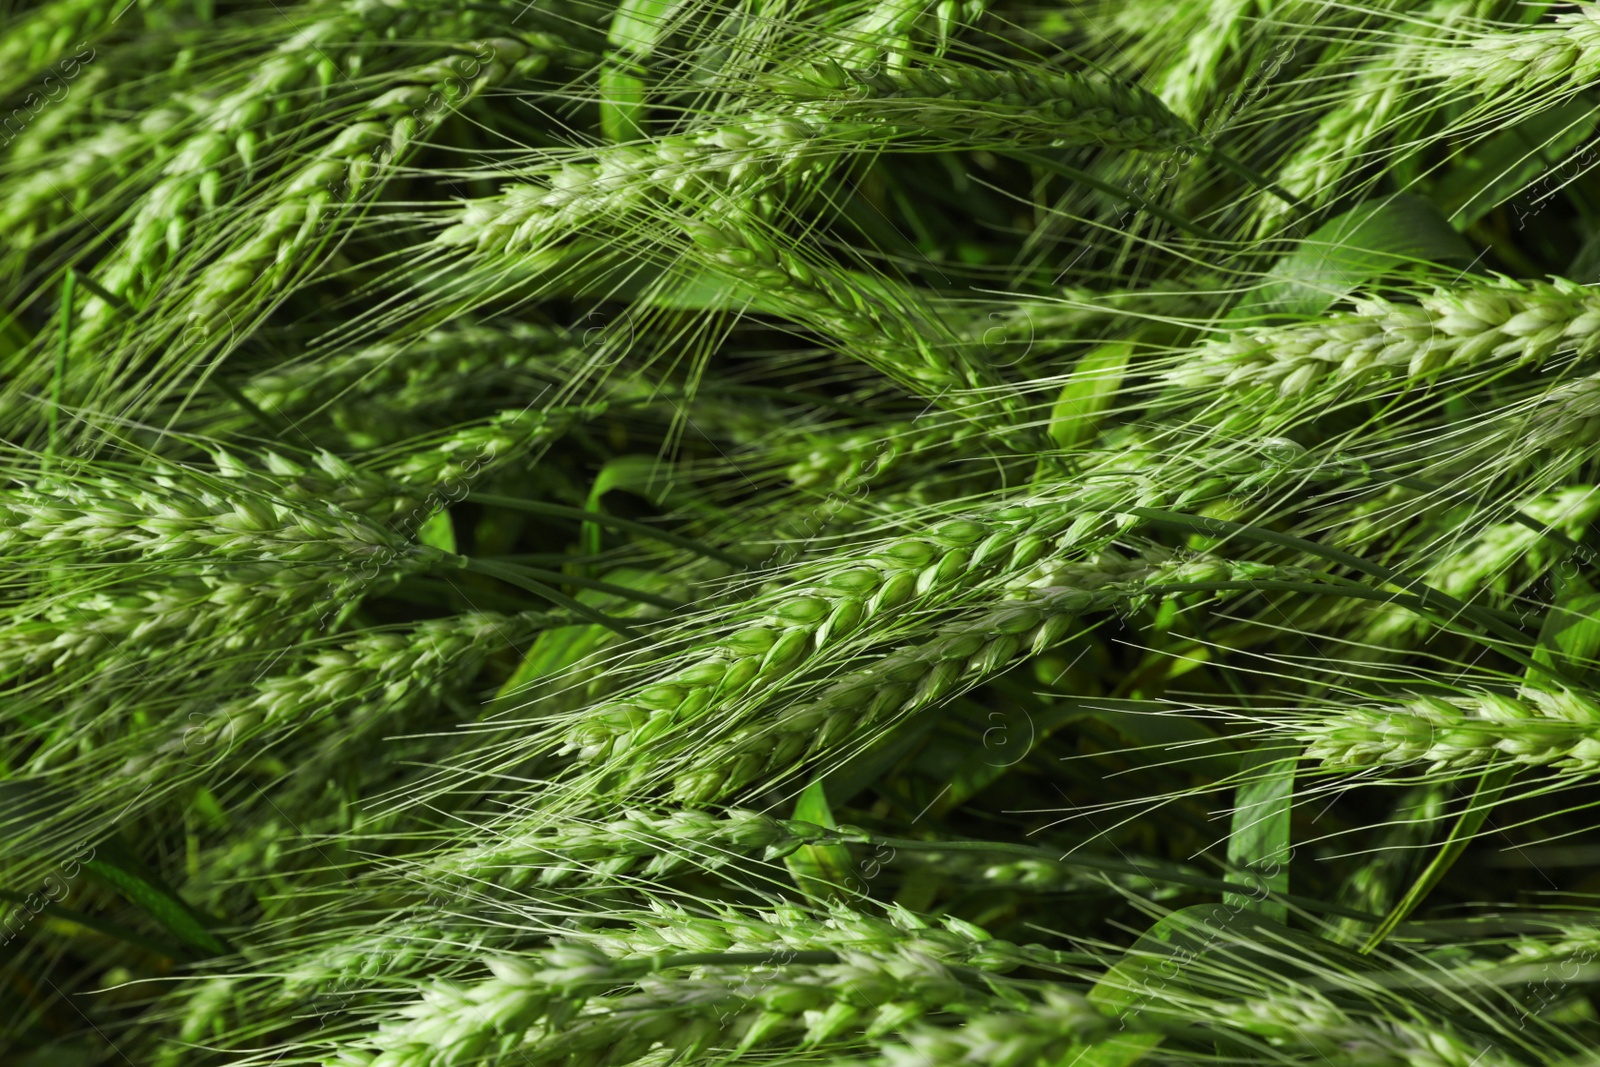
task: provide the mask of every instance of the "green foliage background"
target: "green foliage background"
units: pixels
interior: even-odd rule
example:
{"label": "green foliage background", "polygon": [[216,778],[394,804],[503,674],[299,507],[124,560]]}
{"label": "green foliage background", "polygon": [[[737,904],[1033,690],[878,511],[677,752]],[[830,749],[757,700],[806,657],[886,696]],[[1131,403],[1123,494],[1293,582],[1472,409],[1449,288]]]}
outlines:
{"label": "green foliage background", "polygon": [[0,1],[0,1045],[15,1064],[665,1065],[746,1062],[844,1065],[1591,1064],[1599,1036],[1593,773],[1599,768],[1600,180],[1595,178],[1600,7],[1568,3],[1093,0],[1060,6],[1007,0],[300,0]]}

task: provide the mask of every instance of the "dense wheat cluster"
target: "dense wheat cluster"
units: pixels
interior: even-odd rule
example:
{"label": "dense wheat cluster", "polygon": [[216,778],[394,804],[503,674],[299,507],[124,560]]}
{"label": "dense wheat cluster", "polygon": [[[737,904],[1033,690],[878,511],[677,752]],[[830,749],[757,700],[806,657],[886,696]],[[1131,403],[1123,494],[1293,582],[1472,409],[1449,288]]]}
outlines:
{"label": "dense wheat cluster", "polygon": [[27,1067],[278,1065],[425,1067],[1368,1065],[1478,1067],[1599,1065],[1600,627],[1600,6],[1535,0],[1084,0],[0,0],[0,1062]]}

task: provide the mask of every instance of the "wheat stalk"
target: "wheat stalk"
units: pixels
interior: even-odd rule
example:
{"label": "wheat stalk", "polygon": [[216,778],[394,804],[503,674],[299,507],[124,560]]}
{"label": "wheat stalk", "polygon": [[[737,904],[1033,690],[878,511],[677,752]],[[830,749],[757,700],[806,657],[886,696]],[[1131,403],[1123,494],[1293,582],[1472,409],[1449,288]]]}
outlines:
{"label": "wheat stalk", "polygon": [[1167,371],[1165,380],[1187,391],[1220,387],[1273,388],[1286,397],[1298,397],[1320,389],[1371,379],[1399,379],[1406,383],[1439,374],[1471,370],[1490,360],[1533,366],[1565,352],[1586,360],[1600,344],[1600,305],[1590,289],[1568,281],[1529,282],[1501,279],[1493,283],[1437,289],[1411,306],[1372,296],[1358,300],[1354,311],[1334,313],[1314,322],[1292,326],[1251,328],[1202,346],[1197,357]]}
{"label": "wheat stalk", "polygon": [[1557,84],[1567,93],[1593,81],[1600,68],[1600,10],[1589,4],[1578,4],[1577,10],[1560,12],[1546,25],[1470,32],[1448,45],[1425,52],[1423,68],[1428,75],[1441,79],[1450,89],[1465,90],[1492,100],[1514,90],[1531,94]]}
{"label": "wheat stalk", "polygon": [[[402,1014],[406,1020],[386,1023],[369,1039],[378,1056],[363,1063],[430,1063],[442,1056],[455,1063],[492,1049],[537,1063],[561,1063],[576,1055],[606,1055],[627,1063],[661,1043],[681,1056],[722,1044],[744,1053],[765,1045],[832,1043],[858,1029],[869,1038],[901,1028],[927,1013],[960,1004],[992,1002],[992,993],[960,982],[950,966],[1000,973],[1049,954],[995,940],[972,924],[949,923],[940,931],[900,909],[883,921],[838,905],[821,916],[801,907],[785,907],[752,918],[731,911],[711,922],[661,905],[652,921],[618,935],[568,936],[529,961],[507,958],[485,960],[495,977],[468,987],[438,982]],[[764,956],[777,967],[753,981],[748,968]],[[687,972],[668,981],[668,970]]]}
{"label": "wheat stalk", "polygon": [[1600,766],[1600,742],[1594,735],[1600,720],[1600,706],[1578,692],[1525,690],[1516,697],[1487,693],[1448,697],[1418,696],[1389,707],[1347,707],[1295,729],[1294,737],[1307,744],[1306,757],[1320,762],[1324,769],[1348,770],[1426,764],[1431,773],[1469,769],[1496,757],[1529,767],[1548,767],[1583,775]]}

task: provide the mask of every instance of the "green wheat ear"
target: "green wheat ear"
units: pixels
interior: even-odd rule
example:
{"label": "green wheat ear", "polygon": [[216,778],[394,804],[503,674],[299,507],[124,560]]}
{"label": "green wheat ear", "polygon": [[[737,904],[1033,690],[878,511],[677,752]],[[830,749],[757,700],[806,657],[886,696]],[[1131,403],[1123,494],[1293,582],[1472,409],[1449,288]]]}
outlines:
{"label": "green wheat ear", "polygon": [[316,1063],[351,1067],[829,1065],[841,1067],[1278,1064],[1578,1067],[1599,1039],[1590,845],[1600,748],[1600,181],[1592,172],[1600,9],[1591,4],[940,0],[284,0],[283,4],[0,2],[0,987],[0,1062],[39,1066]]}

